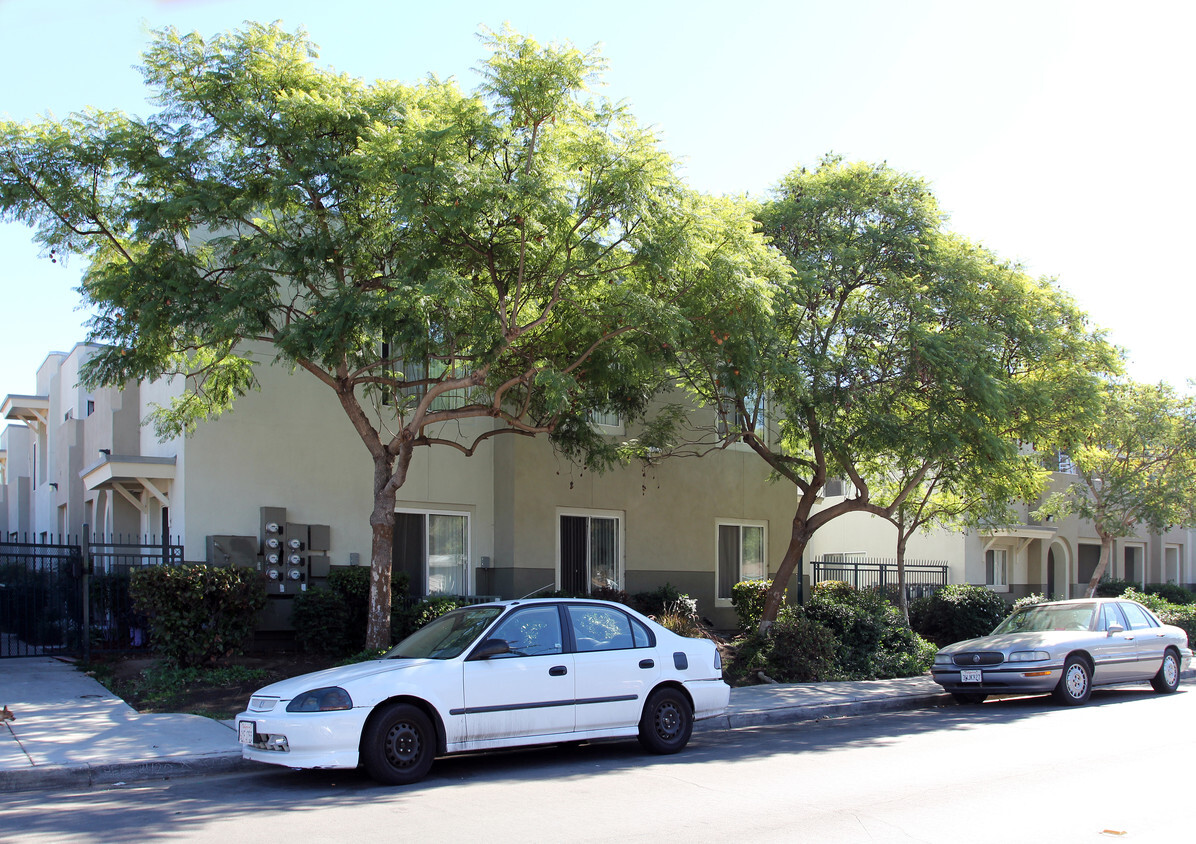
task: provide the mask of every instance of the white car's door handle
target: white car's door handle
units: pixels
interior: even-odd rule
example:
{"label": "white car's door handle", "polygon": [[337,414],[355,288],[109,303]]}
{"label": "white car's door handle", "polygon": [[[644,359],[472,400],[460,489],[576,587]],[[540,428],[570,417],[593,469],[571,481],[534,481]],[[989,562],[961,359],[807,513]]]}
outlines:
{"label": "white car's door handle", "polygon": [[550,676],[562,676],[566,675],[568,670],[566,666],[555,666],[549,669]]}

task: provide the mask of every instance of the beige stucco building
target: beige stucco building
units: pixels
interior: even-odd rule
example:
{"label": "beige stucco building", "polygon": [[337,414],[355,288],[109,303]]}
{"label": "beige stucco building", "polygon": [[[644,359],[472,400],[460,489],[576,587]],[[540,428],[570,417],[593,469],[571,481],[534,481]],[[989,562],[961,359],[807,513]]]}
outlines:
{"label": "beige stucco building", "polygon": [[[51,353],[38,371],[36,395],[7,395],[0,410],[0,522],[1,535],[37,538],[81,533],[86,523],[93,534],[177,538],[186,560],[270,567],[269,540],[300,538],[305,556],[299,569],[280,566],[279,598],[318,584],[330,565],[367,564],[369,559],[372,464],[369,455],[327,388],[305,373],[263,363],[258,369],[262,388],[243,397],[222,417],[202,424],[191,437],[159,441],[146,421],[152,407],[177,395],[178,385],[163,381],[89,392],[78,386],[78,369],[95,348],[82,343],[67,353]],[[785,552],[796,496],[790,484],[769,482],[767,465],[746,448],[735,445],[700,458],[669,459],[653,467],[629,466],[601,474],[590,473],[557,455],[545,438],[502,436],[487,441],[472,458],[446,447],[418,449],[396,504],[395,568],[408,573],[413,591],[516,597],[544,589],[582,590],[608,584],[632,594],[670,584],[698,599],[700,612],[722,627],[734,626],[729,584],[773,571]],[[1012,598],[1034,590],[1074,596],[1094,564],[1100,544],[1090,526],[1073,519],[1057,524],[1037,524],[1026,523],[993,535],[930,532],[911,539],[908,557],[941,561],[949,570],[948,582],[986,584]],[[1148,582],[1196,582],[1190,531],[1119,541],[1112,576]],[[833,521],[816,535],[807,557],[892,558],[896,529],[872,516],[855,514]],[[285,602],[273,602],[276,615],[285,612]],[[610,436],[633,434],[613,426]],[[490,419],[462,424],[486,427]]]}

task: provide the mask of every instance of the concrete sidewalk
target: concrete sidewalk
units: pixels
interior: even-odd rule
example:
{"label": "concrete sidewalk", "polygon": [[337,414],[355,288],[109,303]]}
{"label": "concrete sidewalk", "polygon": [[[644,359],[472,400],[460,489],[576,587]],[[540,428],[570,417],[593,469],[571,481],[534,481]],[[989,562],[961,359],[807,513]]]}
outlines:
{"label": "concrete sidewalk", "polygon": [[[0,659],[0,707],[7,706],[15,719],[0,722],[0,793],[44,789],[84,789],[101,785],[242,770],[262,770],[262,766],[242,760],[233,726],[192,714],[140,714],[72,664],[49,657]],[[951,701],[929,677],[881,681],[761,686],[733,689],[727,714],[697,723],[694,731],[709,731],[939,705]]]}

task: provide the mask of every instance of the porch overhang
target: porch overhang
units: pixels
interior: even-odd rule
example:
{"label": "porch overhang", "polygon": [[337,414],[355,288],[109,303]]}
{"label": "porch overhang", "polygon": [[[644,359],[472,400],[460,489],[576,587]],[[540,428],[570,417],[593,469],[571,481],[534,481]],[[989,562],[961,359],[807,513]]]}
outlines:
{"label": "porch overhang", "polygon": [[984,550],[989,550],[996,544],[1004,540],[1017,540],[1017,551],[1021,552],[1034,540],[1051,541],[1057,534],[1057,528],[1041,526],[1020,525],[1018,526],[987,531],[982,534],[985,540]]}
{"label": "porch overhang", "polygon": [[15,395],[6,395],[0,406],[0,418],[13,421],[21,422],[34,429],[44,429],[47,425],[50,406],[49,396]]}
{"label": "porch overhang", "polygon": [[99,461],[80,473],[86,491],[109,490],[120,495],[144,513],[149,499],[155,498],[165,507],[169,507],[171,486],[176,474],[176,458],[105,454]]}

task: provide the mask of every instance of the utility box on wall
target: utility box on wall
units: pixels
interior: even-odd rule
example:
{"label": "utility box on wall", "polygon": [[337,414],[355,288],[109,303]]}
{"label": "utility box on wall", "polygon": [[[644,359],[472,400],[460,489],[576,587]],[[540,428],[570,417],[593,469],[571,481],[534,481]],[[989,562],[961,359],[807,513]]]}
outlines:
{"label": "utility box on wall", "polygon": [[330,559],[326,552],[330,549],[330,527],[326,525],[311,525],[288,522],[286,508],[262,507],[260,511],[260,552],[258,565],[267,578],[267,607],[259,617],[258,630],[278,631],[291,630],[291,600],[327,577],[330,566]]}

